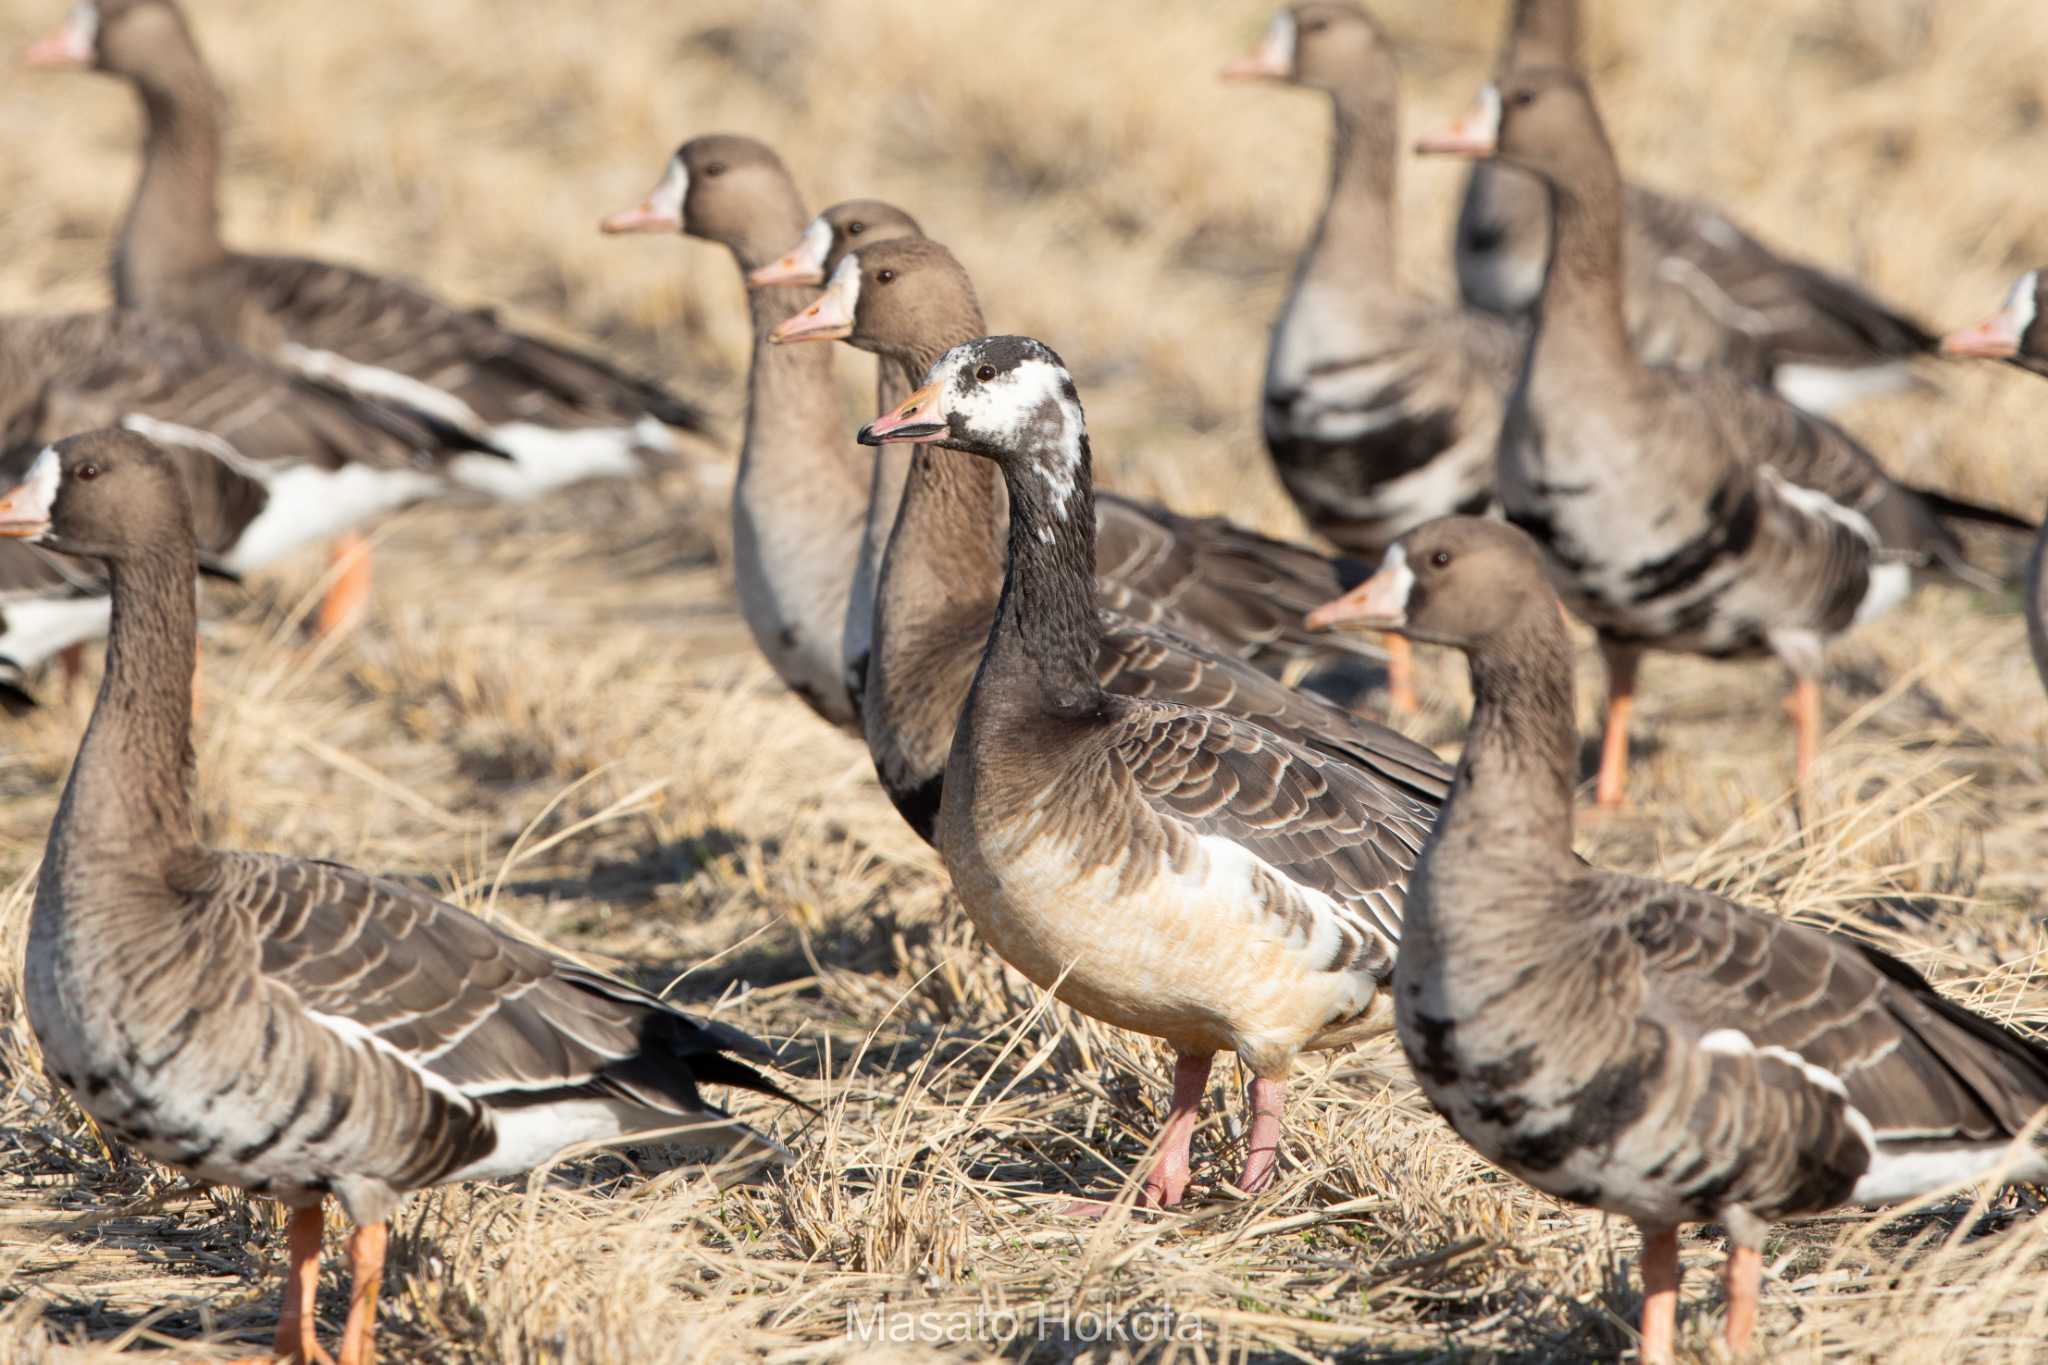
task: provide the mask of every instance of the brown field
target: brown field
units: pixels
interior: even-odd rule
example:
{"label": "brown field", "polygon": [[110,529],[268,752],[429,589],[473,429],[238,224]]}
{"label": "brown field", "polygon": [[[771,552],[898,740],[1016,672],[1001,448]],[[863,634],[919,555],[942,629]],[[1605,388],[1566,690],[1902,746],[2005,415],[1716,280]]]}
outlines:
{"label": "brown field", "polygon": [[[1287,531],[1293,514],[1265,469],[1254,413],[1267,324],[1322,194],[1326,111],[1306,93],[1221,87],[1212,72],[1259,35],[1267,3],[917,3],[194,0],[195,24],[234,105],[225,216],[233,238],[403,270],[546,331],[593,338],[721,411],[729,439],[662,486],[593,486],[527,509],[419,508],[382,528],[373,613],[358,631],[309,653],[297,632],[323,567],[312,554],[238,593],[209,591],[199,763],[210,841],[334,857],[406,877],[777,1041],[818,1117],[748,1105],[800,1154],[787,1174],[721,1191],[642,1152],[573,1160],[528,1181],[421,1196],[397,1220],[382,1325],[390,1360],[590,1362],[857,1359],[1574,1359],[1632,1351],[1637,1237],[1629,1225],[1561,1207],[1490,1171],[1430,1114],[1387,1041],[1305,1065],[1277,1190],[1252,1202],[1221,1192],[1242,1100],[1216,1081],[1189,1214],[1079,1226],[1052,1213],[1061,1195],[1114,1192],[1165,1106],[1162,1053],[1048,1003],[981,951],[948,900],[942,871],[878,794],[863,748],[812,719],[754,656],[729,594],[720,470],[738,439],[747,324],[730,261],[701,242],[600,239],[595,218],[637,198],[684,135],[745,130],[780,149],[814,208],[859,193],[900,200],[970,265],[994,327],[1043,336],[1076,367],[1105,481]],[[1937,586],[1832,652],[1828,742],[1804,838],[1784,793],[1792,754],[1775,668],[1654,658],[1645,669],[1631,814],[1584,831],[1581,850],[1601,864],[1702,882],[1792,916],[1859,925],[1975,1006],[2004,1018],[2048,1017],[2041,910],[2048,891],[2048,721],[2015,600]],[[1594,75],[1626,164],[1644,181],[1716,195],[1770,239],[1857,275],[1937,328],[1976,321],[2018,271],[2048,259],[2048,8],[2002,0],[1589,1]],[[276,1210],[104,1151],[44,1077],[14,987],[41,840],[90,699],[83,693],[0,735],[0,1361],[86,1360],[176,1345],[181,1359],[219,1359],[268,1345],[284,1241]],[[1773,1360],[2033,1361],[2048,1338],[2048,1223],[2029,1192],[1783,1227],[1768,1248],[1762,1337]],[[0,87],[0,308],[99,306],[109,240],[134,178],[136,111],[110,80],[9,74]],[[1929,365],[1930,392],[1857,409],[1848,420],[1895,472],[2026,510],[2048,503],[2048,471],[2034,458],[2048,387],[2014,371]],[[1490,63],[1501,0],[1379,0],[1405,54],[1411,129],[1461,108]],[[1404,167],[1404,273],[1445,295],[1456,166]],[[1716,1357],[1718,1231],[1688,1233],[1682,1349]],[[1465,711],[1462,669],[1425,653],[1423,739],[1453,751]],[[0,0],[0,45],[20,46],[59,18],[63,0]],[[841,350],[849,426],[870,413],[868,362]],[[1602,687],[1588,649],[1579,705],[1589,735]],[[330,1341],[347,1303],[331,1271],[321,1301]],[[926,1341],[849,1341],[851,1318]]]}

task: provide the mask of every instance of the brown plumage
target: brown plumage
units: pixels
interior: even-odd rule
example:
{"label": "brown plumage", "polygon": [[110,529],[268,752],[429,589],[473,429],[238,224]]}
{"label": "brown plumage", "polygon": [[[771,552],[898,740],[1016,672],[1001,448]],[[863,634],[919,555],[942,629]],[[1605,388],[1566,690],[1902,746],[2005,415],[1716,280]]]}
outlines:
{"label": "brown plumage", "polygon": [[52,827],[30,919],[23,994],[49,1070],[106,1130],[195,1175],[277,1198],[293,1209],[291,1281],[276,1350],[315,1359],[308,1276],[317,1275],[320,1202],[332,1193],[359,1227],[351,1244],[358,1280],[340,1362],[367,1362],[385,1220],[411,1191],[438,1183],[520,1173],[578,1143],[669,1129],[695,1130],[704,1151],[772,1153],[775,1145],[701,1100],[700,1081],[779,1094],[774,1084],[733,1056],[766,1057],[762,1045],[727,1027],[694,1019],[639,991],[571,964],[421,892],[335,863],[210,849],[197,843],[190,797],[195,545],[183,487],[165,452],[132,432],[102,431],[66,439],[39,455],[22,483],[0,498],[0,534],[106,564],[114,607],[104,682]]}
{"label": "brown plumage", "polygon": [[941,442],[936,459],[992,461],[1004,477],[1009,509],[1007,570],[993,628],[951,747],[938,822],[938,846],[968,915],[987,944],[1032,981],[1088,1015],[1164,1039],[1178,1052],[1173,1103],[1143,1194],[1155,1204],[1176,1204],[1188,1184],[1188,1144],[1213,1054],[1233,1050],[1252,1074],[1253,1121],[1239,1187],[1261,1190],[1276,1172],[1284,1080],[1299,1051],[1340,1045],[1381,1027],[1378,1002],[1398,928],[1404,873],[1432,817],[1432,801],[1389,779],[1382,767],[1318,740],[1291,738],[1251,720],[1175,701],[1104,690],[1105,617],[1097,603],[1092,479],[1085,423],[1070,375],[1049,348],[1024,337],[984,338],[947,351],[906,403],[863,429],[863,441]]}
{"label": "brown plumage", "polygon": [[[1683,368],[1722,367],[1777,389],[1811,411],[1826,412],[1849,398],[1898,388],[1912,379],[1905,361],[1930,353],[1934,338],[1915,321],[1833,274],[1776,253],[1706,201],[1670,196],[1632,183],[1624,186],[1624,310],[1632,342],[1646,362]],[[1521,317],[1536,305],[1550,248],[1549,208],[1541,180],[1500,162],[1474,165],[1458,217],[1454,251],[1462,296],[1468,305],[1508,317]],[[1497,72],[1544,66],[1580,68],[1578,0],[1514,0]]]}
{"label": "brown plumage", "polygon": [[1759,1250],[1768,1223],[1853,1203],[1887,1202],[1990,1176],[2037,1181],[2048,1175],[2043,1139],[2017,1140],[2048,1102],[2048,1048],[1946,1000],[1908,966],[1860,943],[1761,913],[1694,888],[1589,868],[1571,852],[1576,749],[1571,648],[1532,542],[1510,526],[1453,517],[1405,535],[1376,578],[1318,616],[1462,649],[1469,657],[1475,713],[1452,793],[1413,873],[1394,980],[1399,1038],[1425,1094],[1470,1144],[1509,1172],[1554,1196],[1635,1218],[1646,1238],[1643,1359],[1669,1359],[1677,1275],[1675,1228],[1683,1222],[1719,1221],[1730,1235],[1728,1337],[1740,1355],[1754,1319]]}

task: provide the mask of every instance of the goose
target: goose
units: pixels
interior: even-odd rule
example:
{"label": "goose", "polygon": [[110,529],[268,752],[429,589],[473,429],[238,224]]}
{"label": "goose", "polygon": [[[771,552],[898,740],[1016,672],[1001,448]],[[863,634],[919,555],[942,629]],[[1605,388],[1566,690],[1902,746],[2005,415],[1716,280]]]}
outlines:
{"label": "goose", "polygon": [[113,286],[118,306],[181,318],[323,383],[410,408],[463,443],[511,458],[475,453],[451,461],[453,475],[490,497],[525,500],[584,478],[638,475],[649,456],[679,452],[675,431],[707,431],[705,415],[650,380],[632,376],[596,355],[515,331],[484,310],[460,310],[411,282],[313,258],[243,254],[222,242],[217,200],[225,108],[181,9],[173,0],[78,0],[64,25],[25,54],[31,65],[101,71],[127,80],[140,98],[147,126],[143,172],[113,256]]}
{"label": "goose", "polygon": [[1852,1204],[1886,1203],[1982,1179],[2048,1179],[2048,1147],[2032,1128],[2048,1099],[2048,1048],[1946,999],[1908,965],[1854,940],[1787,921],[1688,886],[1589,867],[1572,853],[1575,756],[1572,647],[1544,579],[1541,551],[1519,529],[1473,518],[1446,518],[1415,529],[1394,545],[1376,578],[1317,613],[1318,623],[1399,631],[1467,654],[1475,708],[1451,794],[1412,871],[1394,976],[1394,1009],[1401,1048],[1430,1103],[1488,1160],[1550,1196],[1633,1218],[1644,1235],[1642,1359],[1671,1360],[1679,1274],[1676,1228],[1686,1222],[1716,1221],[1728,1230],[1726,1342],[1738,1356],[1748,1349],[1756,1317],[1763,1237],[1770,1223]]}
{"label": "goose", "polygon": [[[327,542],[339,576],[320,604],[315,624],[323,634],[339,630],[361,611],[370,583],[359,527],[384,511],[449,491],[448,450],[428,428],[396,412],[312,385],[228,343],[175,321],[124,311],[83,314],[0,316],[0,476],[18,472],[35,453],[59,436],[103,425],[125,425],[163,442],[184,478],[204,570],[231,579],[254,573],[303,545]],[[103,573],[11,543],[0,547],[0,655],[22,676],[47,659],[104,635],[108,606]]]}
{"label": "goose", "polygon": [[[2001,360],[2041,376],[2048,376],[2048,319],[2044,319],[2043,268],[2038,268],[2020,276],[2013,285],[2001,310],[1975,327],[1954,333],[1941,340],[1943,354]],[[2025,596],[2029,642],[2039,677],[2048,688],[2048,529],[2036,538],[2027,562]]]}
{"label": "goose", "polygon": [[[1297,266],[1286,302],[1273,328],[1263,386],[1262,423],[1265,441],[1278,475],[1311,528],[1345,553],[1374,560],[1403,530],[1439,514],[1487,509],[1493,498],[1493,452],[1522,346],[1518,330],[1490,316],[1434,303],[1407,291],[1395,278],[1394,192],[1398,158],[1399,74],[1391,42],[1367,12],[1346,0],[1310,0],[1278,12],[1258,50],[1224,68],[1224,79],[1286,82],[1328,94],[1334,114],[1330,188],[1320,221]],[[1407,644],[1390,639],[1390,705],[1403,713],[1417,710]]]}
{"label": "goose", "polygon": [[[1823,415],[1854,399],[1897,390],[1913,382],[1910,360],[1930,353],[1935,340],[1918,322],[1823,269],[1780,255],[1707,201],[1671,196],[1632,183],[1624,186],[1625,311],[1632,341],[1646,362],[1682,367],[1723,366],[1772,386],[1797,405]],[[1473,165],[1457,219],[1454,254],[1461,295],[1469,306],[1511,318],[1526,316],[1537,301],[1549,252],[1549,208],[1540,180],[1499,162]],[[1579,0],[1514,0],[1497,72],[1546,66],[1581,69]]]}
{"label": "goose", "polygon": [[[932,842],[949,752],[1003,585],[1006,504],[999,474],[987,461],[961,461],[912,444],[915,453],[900,514],[886,531],[874,625],[876,649],[863,710],[864,731],[883,787],[916,832]],[[1098,494],[1095,592],[1103,623],[1097,675],[1106,690],[1220,709],[1295,736],[1343,748],[1424,803],[1439,797],[1448,771],[1423,747],[1270,678],[1204,628],[1204,598],[1181,584],[1189,568],[1160,556],[1102,552],[1102,542],[1128,539],[1125,525]],[[953,254],[937,242],[919,238],[868,244],[836,265],[832,291],[777,332],[790,343],[832,335],[876,354],[884,376],[896,376],[899,403],[952,344],[980,332],[981,319],[970,279]],[[1246,572],[1220,561],[1206,575],[1229,586]],[[1239,595],[1264,598],[1254,559]],[[1297,601],[1313,578],[1278,599]]]}
{"label": "goose", "polygon": [[1251,1128],[1237,1187],[1257,1193],[1275,1178],[1287,1074],[1300,1051],[1335,1047],[1384,1028],[1381,996],[1399,926],[1401,883],[1434,808],[1343,752],[1286,736],[1226,711],[1104,689],[1100,676],[1105,632],[1095,589],[1093,491],[1085,418],[1070,374],[1050,347],[1030,338],[993,336],[947,350],[904,404],[861,429],[863,443],[940,443],[941,458],[993,460],[1009,496],[1008,559],[999,606],[951,747],[938,817],[938,849],[971,923],[990,948],[1024,976],[1075,1009],[1114,1026],[1164,1039],[1176,1054],[1171,1107],[1140,1193],[1149,1205],[1179,1204],[1188,1185],[1190,1139],[1214,1054],[1232,1050],[1250,1073]]}
{"label": "goose", "polygon": [[[816,291],[773,285],[748,291],[753,340],[746,423],[733,495],[734,566],[742,612],[757,644],[785,685],[828,722],[859,734],[857,693],[845,654],[850,617],[871,618],[872,603],[852,600],[852,586],[859,561],[868,474],[848,441],[829,348],[773,348],[768,335],[778,321],[809,303]],[[607,234],[678,233],[723,245],[731,252],[743,277],[769,263],[810,222],[787,169],[771,148],[750,137],[716,133],[687,140],[676,150],[655,188],[636,206],[605,217],[600,226]]]}
{"label": "goose", "polygon": [[1797,781],[1807,783],[1819,750],[1823,648],[1830,638],[1882,615],[1909,594],[1914,567],[1937,566],[1976,581],[1947,519],[2032,529],[2022,518],[1897,483],[1845,431],[1732,374],[1649,367],[1630,348],[1622,318],[1622,181],[1597,110],[1582,78],[1564,67],[1518,71],[1484,91],[1473,111],[1448,132],[1422,141],[1418,151],[1502,159],[1544,178],[1552,189],[1554,247],[1527,359],[1504,422],[1499,449],[1499,491],[1508,519],[1534,536],[1569,607],[1598,631],[1609,678],[1608,718],[1596,795],[1603,808],[1623,802],[1635,668],[1646,647],[1724,658],[1775,656],[1792,672]]}
{"label": "goose", "polygon": [[747,1060],[766,1060],[765,1047],[736,1029],[691,1017],[638,990],[578,966],[412,888],[329,861],[202,847],[195,838],[190,708],[195,643],[193,526],[179,476],[164,449],[134,433],[110,428],[67,438],[39,453],[23,482],[0,498],[0,534],[105,563],[113,584],[107,673],[53,823],[30,918],[23,985],[28,1016],[51,1074],[105,1130],[193,1176],[276,1199],[289,1208],[290,1271],[275,1351],[306,1362],[327,1358],[313,1339],[323,1200],[331,1193],[355,1225],[349,1245],[354,1285],[339,1363],[369,1362],[388,1219],[415,1189],[526,1172],[577,1145],[681,1129],[706,1153],[781,1156],[775,1143],[702,1099],[705,1083],[782,1096]]}
{"label": "goose", "polygon": [[778,285],[823,286],[847,252],[884,241],[926,236],[917,220],[900,207],[876,199],[856,199],[840,202],[821,212],[806,228],[796,244],[770,264],[749,273],[750,287]]}

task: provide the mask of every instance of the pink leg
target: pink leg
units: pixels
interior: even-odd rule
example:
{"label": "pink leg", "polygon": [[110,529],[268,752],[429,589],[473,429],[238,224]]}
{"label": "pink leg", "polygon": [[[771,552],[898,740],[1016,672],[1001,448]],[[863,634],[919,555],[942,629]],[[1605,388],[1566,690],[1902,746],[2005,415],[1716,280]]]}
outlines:
{"label": "pink leg", "polygon": [[1169,1113],[1160,1134],[1158,1152],[1144,1182],[1141,1202],[1154,1207],[1171,1208],[1180,1204],[1191,1177],[1190,1144],[1213,1060],[1213,1056],[1181,1054],[1176,1060]]}
{"label": "pink leg", "polygon": [[1644,1365],[1667,1365],[1674,1359],[1676,1304],[1681,1277],[1676,1227],[1655,1228],[1645,1227],[1642,1266],[1645,1294],[1642,1318],[1640,1358]]}
{"label": "pink leg", "polygon": [[1757,1315],[1761,1273],[1760,1249],[1738,1245],[1731,1248],[1726,1262],[1725,1283],[1727,1304],[1726,1341],[1731,1353],[1739,1357],[1747,1352],[1752,1341]]}
{"label": "pink leg", "polygon": [[1286,1089],[1286,1081],[1255,1077],[1248,1088],[1252,1117],[1245,1161],[1237,1181],[1238,1188],[1255,1194],[1269,1187],[1276,1173]]}

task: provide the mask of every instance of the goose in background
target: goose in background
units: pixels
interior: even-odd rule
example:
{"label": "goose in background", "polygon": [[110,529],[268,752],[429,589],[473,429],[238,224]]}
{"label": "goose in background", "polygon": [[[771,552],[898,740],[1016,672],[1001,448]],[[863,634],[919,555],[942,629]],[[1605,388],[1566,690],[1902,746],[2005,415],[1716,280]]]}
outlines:
{"label": "goose in background", "polygon": [[[1771,386],[1799,406],[1823,415],[1854,399],[1895,390],[1914,382],[1910,361],[1931,354],[1935,340],[1920,324],[1843,279],[1773,251],[1712,204],[1627,184],[1624,188],[1625,313],[1632,342],[1646,362],[1683,368],[1724,367]],[[1454,253],[1461,295],[1469,306],[1512,318],[1523,318],[1537,302],[1550,249],[1550,216],[1541,180],[1500,162],[1473,165],[1457,220]],[[1496,74],[1551,65],[1581,71],[1579,0],[1514,0]]]}
{"label": "goose in background", "polygon": [[585,478],[640,475],[650,458],[679,452],[676,431],[703,432],[704,414],[652,381],[627,374],[599,356],[512,330],[484,310],[460,310],[407,281],[317,259],[240,253],[221,240],[218,201],[225,106],[179,6],[171,0],[78,0],[63,27],[27,51],[30,65],[95,70],[122,77],[137,92],[146,122],[142,172],[113,257],[113,285],[117,305],[184,320],[322,383],[407,409],[474,452],[449,461],[452,476],[494,498],[526,499]]}
{"label": "goose in background", "polygon": [[1434,810],[1356,759],[1218,710],[1105,690],[1100,680],[1105,628],[1097,600],[1091,460],[1083,412],[1071,376],[1052,350],[1029,338],[993,336],[949,349],[904,404],[862,429],[861,441],[935,444],[938,459],[993,461],[1005,481],[1009,511],[1007,566],[995,619],[951,748],[938,822],[938,846],[966,912],[984,943],[1035,984],[1090,1017],[1165,1040],[1176,1052],[1172,1104],[1141,1194],[1152,1205],[1178,1204],[1189,1181],[1189,1145],[1214,1053],[1234,1051],[1250,1074],[1251,1129],[1236,1184],[1249,1193],[1267,1188],[1276,1173],[1287,1075],[1300,1051],[1338,1046],[1385,1027],[1381,998],[1399,928],[1401,885]]}
{"label": "goose in background", "polygon": [[[872,619],[872,602],[853,599],[870,477],[863,454],[849,442],[829,347],[772,347],[768,335],[779,321],[812,302],[815,290],[772,285],[746,291],[753,336],[745,429],[733,491],[733,554],[740,606],[753,638],[782,681],[825,720],[859,735],[858,691],[845,652],[850,616]],[[722,245],[733,255],[742,279],[774,260],[810,221],[789,173],[772,149],[750,137],[714,133],[686,141],[675,151],[658,183],[637,206],[605,217],[599,227],[607,234],[678,233]]]}
{"label": "goose in background", "polygon": [[702,1099],[700,1085],[714,1084],[782,1096],[749,1062],[769,1055],[754,1039],[567,961],[412,888],[327,861],[207,848],[196,841],[190,725],[195,636],[193,524],[181,480],[167,452],[137,434],[112,429],[67,438],[37,456],[22,483],[0,497],[0,534],[105,563],[113,592],[106,676],[52,826],[28,926],[23,998],[48,1071],[107,1132],[194,1176],[279,1200],[289,1208],[290,1273],[274,1349],[306,1363],[327,1358],[314,1339],[323,1200],[333,1194],[355,1225],[349,1246],[354,1285],[339,1365],[369,1365],[388,1220],[411,1192],[443,1183],[520,1174],[580,1144],[672,1131],[709,1159],[778,1157],[779,1146]]}
{"label": "goose in background", "polygon": [[[1279,81],[1324,92],[1334,114],[1330,190],[1318,225],[1296,269],[1285,305],[1274,326],[1263,386],[1262,428],[1275,469],[1310,528],[1348,554],[1372,561],[1405,529],[1452,511],[1482,512],[1493,503],[1494,459],[1503,405],[1521,353],[1520,333],[1494,317],[1422,299],[1396,279],[1395,184],[1399,155],[1399,74],[1391,43],[1372,18],[1349,0],[1310,0],[1278,12],[1257,52],[1224,68],[1225,79]],[[1407,644],[1390,639],[1390,705],[1399,712],[1417,710]]]}
{"label": "goose in background", "polygon": [[749,274],[749,286],[788,285],[823,286],[846,253],[889,240],[926,236],[917,220],[900,207],[875,199],[857,199],[840,202],[821,212],[806,228],[798,243],[773,262]]}
{"label": "goose in background", "polygon": [[1499,494],[1508,519],[1533,535],[1567,604],[1598,631],[1609,678],[1608,718],[1596,795],[1604,807],[1623,802],[1636,667],[1650,647],[1720,658],[1776,656],[1792,671],[1797,780],[1808,781],[1820,746],[1823,649],[1831,638],[1883,614],[1909,594],[1914,568],[1939,568],[1979,584],[1986,578],[1965,562],[1951,519],[2033,530],[2018,517],[1898,483],[1847,433],[1765,389],[1720,370],[1685,371],[1646,365],[1628,343],[1621,279],[1625,199],[1620,172],[1588,87],[1575,72],[1554,67],[1516,71],[1484,92],[1472,111],[1446,134],[1423,140],[1418,151],[1504,160],[1549,182],[1554,248],[1521,379],[1509,404],[1499,448]]}
{"label": "goose in background", "polygon": [[[2048,378],[2048,320],[2044,312],[2044,268],[2035,268],[2016,279],[2001,310],[1976,326],[1951,334],[1941,341],[1943,354],[1999,360]],[[2037,536],[2026,565],[2025,610],[2031,651],[2044,687],[2048,687],[2048,528]]]}
{"label": "goose in background", "polygon": [[1452,517],[1417,528],[1395,544],[1375,579],[1317,613],[1319,623],[1398,631],[1467,653],[1475,709],[1453,788],[1412,872],[1393,983],[1399,1042],[1426,1096],[1467,1142],[1510,1174],[1557,1198],[1632,1218],[1644,1234],[1642,1360],[1672,1359],[1681,1223],[1719,1222],[1728,1232],[1726,1342],[1738,1357],[1748,1350],[1756,1319],[1763,1240],[1771,1223],[1853,1204],[1886,1203],[1976,1181],[2048,1179],[2048,1152],[2037,1121],[2048,1102],[2048,1047],[1946,999],[1911,967],[1860,942],[1768,915],[1696,888],[1589,867],[1572,852],[1576,755],[1572,651],[1535,546],[1521,531],[1494,522]]}

